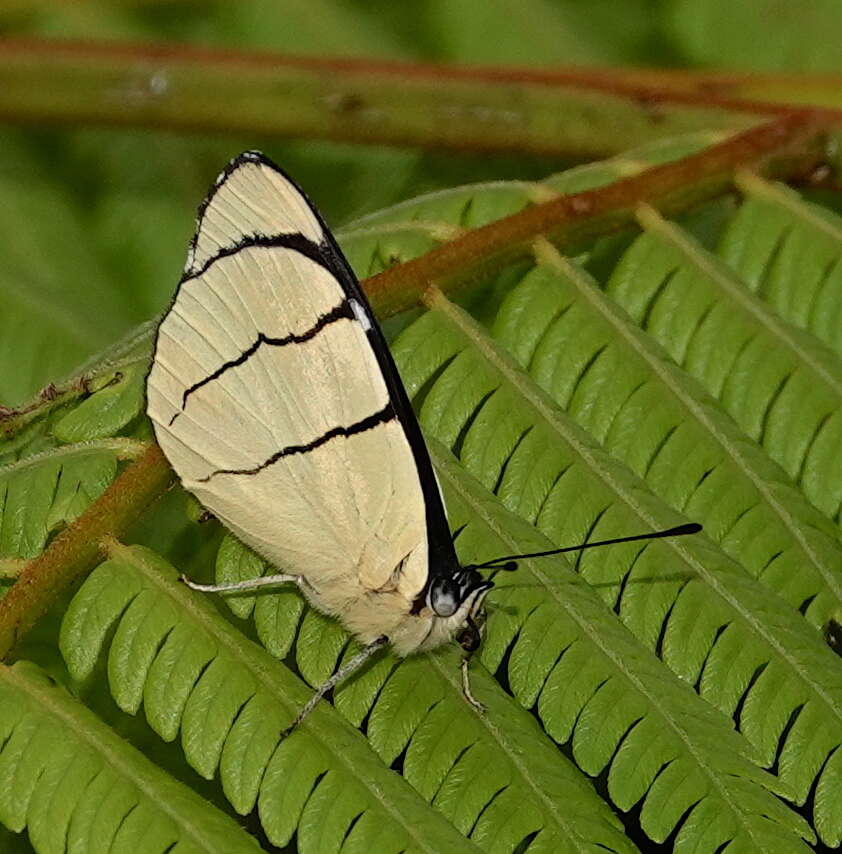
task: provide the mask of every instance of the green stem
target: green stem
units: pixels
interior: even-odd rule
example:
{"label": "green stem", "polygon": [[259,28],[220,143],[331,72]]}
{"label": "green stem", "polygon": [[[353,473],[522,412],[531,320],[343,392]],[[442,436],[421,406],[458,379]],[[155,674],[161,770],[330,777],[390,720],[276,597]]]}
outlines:
{"label": "green stem", "polygon": [[[499,150],[583,157],[607,156],[663,137],[698,129],[736,131],[758,123],[758,110],[719,106],[696,97],[660,93],[582,72],[561,74],[419,65],[395,62],[307,58],[201,49],[185,46],[154,46],[30,39],[0,42],[0,118],[13,121],[95,123],[152,128],[326,138],[361,143],[454,148],[464,150]],[[767,116],[775,111],[763,106],[761,112]]]}

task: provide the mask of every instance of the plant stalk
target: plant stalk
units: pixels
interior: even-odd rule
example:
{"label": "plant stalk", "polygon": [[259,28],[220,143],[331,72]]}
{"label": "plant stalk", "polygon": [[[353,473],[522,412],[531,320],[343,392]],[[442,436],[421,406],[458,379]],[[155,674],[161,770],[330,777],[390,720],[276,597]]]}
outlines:
{"label": "plant stalk", "polygon": [[786,116],[734,136],[695,155],[649,169],[625,179],[588,191],[559,197],[471,231],[415,259],[387,269],[365,280],[366,293],[382,317],[398,313],[415,306],[424,290],[432,284],[450,296],[511,262],[532,256],[534,240],[541,235],[563,250],[632,225],[638,204],[645,202],[669,216],[732,190],[736,168],[750,169],[771,178],[791,178],[809,173],[821,163],[824,156],[822,126],[812,113],[800,113]]}
{"label": "plant stalk", "polygon": [[719,105],[715,99],[630,85],[583,71],[562,73],[441,66],[382,61],[300,57],[204,49],[183,45],[168,46],[44,39],[0,40],[0,119],[25,123],[72,123],[326,139],[359,143],[481,151],[504,151],[583,158],[603,157],[658,139],[695,130],[732,132],[750,127],[774,114],[772,107]]}

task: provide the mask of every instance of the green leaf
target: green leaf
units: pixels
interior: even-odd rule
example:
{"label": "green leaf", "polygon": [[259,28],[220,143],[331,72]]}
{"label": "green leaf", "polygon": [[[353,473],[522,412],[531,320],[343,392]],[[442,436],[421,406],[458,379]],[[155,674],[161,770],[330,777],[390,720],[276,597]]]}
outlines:
{"label": "green leaf", "polygon": [[[284,659],[293,645],[304,608],[303,598],[290,585],[280,585],[277,591],[264,590],[260,595],[234,594],[225,596],[224,601],[234,614],[242,619],[246,619],[253,614],[257,634],[264,647],[277,658]],[[263,560],[230,534],[226,534],[217,553],[215,583],[222,584],[260,577],[273,571]],[[323,676],[317,683],[323,681]]]}
{"label": "green leaf", "polygon": [[[384,792],[383,798],[403,800],[401,821],[422,822],[430,833],[438,821],[422,817],[396,786],[400,779],[384,768],[376,773],[359,744],[333,725],[329,730],[317,722],[332,720],[324,704],[289,738],[278,743],[279,732],[303,698],[300,692],[279,695],[279,686],[292,686],[288,672],[218,619],[206,600],[171,581],[175,573],[149,552],[131,548],[98,569],[79,591],[64,620],[61,643],[75,678],[88,677],[109,638],[108,669],[112,693],[123,708],[134,712],[142,698],[149,723],[166,738],[174,738],[179,728],[187,760],[205,777],[218,772],[227,796],[238,811],[249,812],[257,797],[264,830],[278,845],[297,827],[302,850],[328,851],[370,799],[347,775],[352,767],[361,782]],[[550,850],[578,852],[586,840],[617,852],[634,851],[619,831],[616,820],[568,762],[558,755],[528,715],[517,708],[488,677],[480,677],[479,696],[500,719],[492,727],[463,701],[456,659],[452,651],[379,668],[378,700],[371,712],[369,735],[376,751],[389,762],[406,749],[417,761],[429,755],[412,731],[440,745],[446,731],[451,748],[437,756],[438,779],[462,799],[470,785],[454,762],[463,739],[501,757],[493,773],[498,782],[485,800],[473,801],[470,808],[446,800],[439,806],[460,827],[470,831],[481,810],[484,818],[474,829],[481,839],[498,837],[505,816],[483,811],[488,799],[506,789],[505,801],[532,804],[519,825],[524,837],[534,833],[553,841]],[[352,831],[361,846],[396,838],[385,801],[374,801]],[[416,774],[405,769],[406,778],[428,799],[439,791]],[[316,748],[310,772],[300,768],[300,742],[306,735],[308,755]],[[406,686],[423,688],[426,705],[407,703]],[[425,710],[436,708],[436,718],[427,719]],[[308,611],[320,626],[327,619]],[[427,842],[417,850],[457,850],[428,847]],[[312,792],[314,777],[326,775]],[[563,820],[557,805],[567,804]],[[336,803],[341,780],[342,803]],[[325,810],[332,810],[326,826]]]}
{"label": "green leaf", "polygon": [[117,434],[140,414],[145,402],[145,391],[146,365],[133,365],[116,373],[112,381],[86,399],[57,421],[52,429],[53,434],[59,441],[67,443],[97,439]]}
{"label": "green leaf", "polygon": [[749,69],[757,71],[783,71],[830,72],[842,69],[838,53],[834,48],[842,33],[837,5],[831,0],[811,0],[806,4],[781,5],[771,0],[749,0],[734,4],[726,0],[673,0],[670,4],[672,29],[678,48],[691,63],[724,68]]}
{"label": "green leaf", "polygon": [[[782,780],[793,787],[799,802],[807,796],[815,774],[842,739],[837,660],[798,614],[750,579],[747,572],[702,536],[674,541],[616,546],[606,553],[584,552],[576,561],[577,569],[617,610],[628,627],[650,647],[659,649],[664,661],[679,675],[698,687],[703,697],[730,715],[738,714],[741,732],[759,749],[763,764],[772,764],[778,749],[799,759],[780,768]],[[511,510],[533,522],[555,542],[561,545],[668,527],[677,521],[675,511],[657,498],[625,468],[599,448],[465,314],[443,300],[436,301],[437,310],[418,321],[396,343],[394,351],[412,393],[424,386],[421,420],[427,431],[457,450],[462,464],[496,492]],[[577,361],[576,343],[572,341],[566,356]],[[802,731],[825,734],[805,741]],[[524,687],[533,691],[542,684],[539,678]],[[765,678],[751,683],[759,668]],[[797,727],[787,731],[796,713]]]}
{"label": "green leaf", "polygon": [[[261,558],[245,546],[230,533],[226,533],[217,553],[216,566],[216,583],[220,584],[241,582],[259,577],[265,574],[266,564]],[[225,596],[224,601],[237,617],[245,619],[251,615],[257,598],[255,595],[238,594]]]}
{"label": "green leaf", "polygon": [[56,529],[73,521],[107,488],[116,474],[118,459],[135,456],[143,444],[127,439],[105,439],[54,448],[0,467],[0,556],[33,557],[43,549],[50,534]]}
{"label": "green leaf", "polygon": [[748,289],[722,261],[706,250],[687,233],[650,210],[641,215],[647,230],[625,253],[605,288],[647,332],[662,344],[676,362],[701,381],[752,439],[756,439],[799,485],[813,504],[836,520],[842,506],[842,459],[836,452],[842,439],[842,360],[813,337],[785,322]]}
{"label": "green leaf", "polygon": [[[730,723],[697,697],[683,681],[670,675],[617,621],[590,587],[571,573],[559,557],[548,561],[523,561],[519,572],[496,575],[483,660],[495,666],[501,649],[509,650],[508,677],[518,699],[528,708],[535,704],[545,729],[562,743],[572,738],[573,757],[588,774],[601,773],[608,764],[608,787],[613,801],[623,811],[643,799],[641,821],[646,834],[657,841],[665,839],[682,819],[698,811],[716,814],[716,840],[704,845],[690,836],[685,844],[696,850],[712,850],[732,838],[734,846],[749,842],[757,825],[779,821],[779,843],[794,851],[805,849],[796,835],[810,835],[804,824],[766,791],[777,786],[748,760],[752,750],[732,732]],[[538,551],[552,546],[528,524],[507,511],[434,444],[433,451],[455,524],[465,525],[457,541],[462,560],[480,561],[494,554]],[[724,794],[732,785],[752,796],[731,798]],[[672,775],[683,781],[683,788],[672,787],[667,779]]]}
{"label": "green leaf", "polygon": [[15,832],[26,828],[35,851],[45,854],[60,854],[67,851],[157,852],[259,852],[261,847],[232,820],[182,784],[177,782],[112,732],[106,725],[31,663],[23,661],[10,668],[0,667],[0,821]]}
{"label": "green leaf", "polygon": [[645,479],[654,492],[691,519],[704,524],[705,531],[757,579],[806,613],[811,623],[820,629],[842,604],[842,549],[835,526],[805,500],[795,484],[748,438],[694,380],[679,370],[660,346],[638,328],[627,315],[600,291],[596,282],[577,266],[548,250],[539,265],[509,292],[494,322],[493,333],[561,407],[609,451]]}
{"label": "green leaf", "polygon": [[595,39],[591,43],[571,25],[576,23],[573,4],[552,3],[547,0],[528,0],[524,2],[500,2],[491,7],[474,0],[455,6],[442,0],[431,3],[429,11],[436,26],[436,39],[446,58],[457,58],[477,64],[504,63],[511,64],[528,57],[531,65],[594,63],[604,58],[600,50],[605,40]]}
{"label": "green leaf", "polygon": [[766,182],[754,175],[742,175],[739,186],[748,197],[727,225],[717,252],[736,272],[747,286],[789,322],[812,333],[842,356],[842,218],[830,210],[808,202],[782,184]]}

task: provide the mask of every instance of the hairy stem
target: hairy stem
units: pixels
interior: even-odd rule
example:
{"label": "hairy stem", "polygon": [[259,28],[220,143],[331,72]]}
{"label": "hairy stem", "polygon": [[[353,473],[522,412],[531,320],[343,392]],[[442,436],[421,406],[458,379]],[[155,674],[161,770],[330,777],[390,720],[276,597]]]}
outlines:
{"label": "hairy stem", "polygon": [[695,155],[656,167],[609,185],[548,201],[471,231],[419,257],[386,270],[366,280],[364,289],[382,317],[398,313],[414,306],[425,289],[434,284],[449,295],[513,261],[532,256],[534,239],[543,235],[562,250],[633,224],[636,207],[643,201],[669,215],[732,190],[734,169],[747,167],[770,177],[794,177],[815,168],[822,156],[821,139],[814,115],[802,113],[781,118],[734,136]]}

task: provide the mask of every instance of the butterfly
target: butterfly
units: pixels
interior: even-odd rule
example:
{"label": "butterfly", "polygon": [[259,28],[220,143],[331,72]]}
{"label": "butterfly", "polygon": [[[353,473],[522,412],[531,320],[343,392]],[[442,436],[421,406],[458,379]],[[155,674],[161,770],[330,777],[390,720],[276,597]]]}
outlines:
{"label": "butterfly", "polygon": [[[237,537],[282,572],[239,583],[189,586],[204,591],[239,591],[293,583],[314,608],[337,619],[364,647],[318,689],[292,725],[303,719],[321,697],[388,643],[399,656],[431,650],[455,638],[466,651],[462,667],[464,696],[479,708],[468,683],[468,655],[479,647],[483,601],[493,584],[481,571],[514,568],[516,560],[594,546],[597,542],[528,555],[504,556],[483,564],[461,565],[455,551],[439,486],[416,418],[380,328],[352,270],[318,212],[291,178],[259,152],[247,151],[229,163],[201,205],[184,272],[171,306],[159,326],[147,386],[148,413],[160,446],[184,486]],[[700,525],[686,526],[611,542],[696,532]]]}

